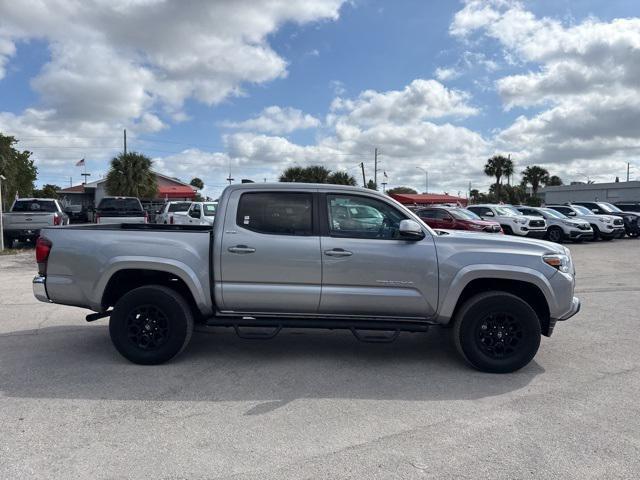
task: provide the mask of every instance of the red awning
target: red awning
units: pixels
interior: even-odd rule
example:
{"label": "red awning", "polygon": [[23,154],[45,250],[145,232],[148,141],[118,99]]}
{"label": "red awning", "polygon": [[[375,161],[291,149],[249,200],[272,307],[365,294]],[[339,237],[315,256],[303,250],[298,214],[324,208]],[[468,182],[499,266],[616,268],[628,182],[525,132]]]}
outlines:
{"label": "red awning", "polygon": [[188,198],[193,199],[196,192],[191,187],[187,186],[159,186],[158,189],[158,198]]}
{"label": "red awning", "polygon": [[403,204],[419,204],[417,205],[426,204],[453,203],[454,204],[459,203],[462,205],[467,205],[468,199],[444,194],[390,194],[391,197]]}

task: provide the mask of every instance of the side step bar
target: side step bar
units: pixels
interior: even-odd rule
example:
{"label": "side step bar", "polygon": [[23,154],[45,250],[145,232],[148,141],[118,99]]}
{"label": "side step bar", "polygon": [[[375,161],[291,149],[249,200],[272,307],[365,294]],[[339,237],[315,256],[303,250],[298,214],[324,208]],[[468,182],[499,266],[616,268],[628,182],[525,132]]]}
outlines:
{"label": "side step bar", "polygon": [[[233,327],[237,336],[242,339],[261,340],[268,340],[276,337],[280,332],[283,326],[279,325],[273,326],[266,325],[263,327],[258,327],[263,330],[253,331],[248,330],[242,331],[244,329],[253,327],[242,327],[238,324],[234,324]],[[271,328],[271,331],[262,331],[267,328]]]}
{"label": "side step bar", "polygon": [[[357,328],[351,328],[350,330],[356,339],[361,342],[368,343],[392,343],[399,337],[400,331],[399,329],[388,331],[381,330],[374,333],[364,334],[366,335],[361,334]],[[387,335],[384,334],[386,331]]]}

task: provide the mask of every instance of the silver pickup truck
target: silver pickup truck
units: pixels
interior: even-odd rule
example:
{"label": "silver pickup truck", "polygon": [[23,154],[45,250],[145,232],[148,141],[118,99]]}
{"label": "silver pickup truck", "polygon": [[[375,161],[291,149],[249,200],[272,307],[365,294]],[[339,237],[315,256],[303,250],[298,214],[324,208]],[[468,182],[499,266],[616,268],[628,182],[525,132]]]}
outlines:
{"label": "silver pickup truck", "polygon": [[48,227],[65,225],[69,224],[69,217],[63,210],[57,200],[45,198],[21,198],[16,199],[8,213],[3,213],[3,239],[5,247],[10,248],[16,240],[21,242],[26,241],[33,241],[39,234],[41,229]]}
{"label": "silver pickup truck", "polygon": [[358,339],[366,341],[391,341],[402,331],[423,332],[431,326],[449,326],[456,347],[469,364],[486,372],[511,372],[528,364],[537,353],[542,335],[550,336],[557,321],[567,319],[578,312],[581,303],[574,295],[574,268],[568,248],[543,241],[485,234],[432,230],[412,212],[383,194],[371,190],[330,185],[284,183],[232,185],[221,195],[213,226],[160,225],[140,224],[74,226],[43,231],[36,247],[39,274],[33,281],[34,294],[39,300],[91,309],[88,321],[110,316],[109,332],[116,349],[131,362],[156,365],[174,357],[186,347],[196,323],[234,328],[241,337],[256,338],[272,337],[284,327],[339,328],[350,329]]}

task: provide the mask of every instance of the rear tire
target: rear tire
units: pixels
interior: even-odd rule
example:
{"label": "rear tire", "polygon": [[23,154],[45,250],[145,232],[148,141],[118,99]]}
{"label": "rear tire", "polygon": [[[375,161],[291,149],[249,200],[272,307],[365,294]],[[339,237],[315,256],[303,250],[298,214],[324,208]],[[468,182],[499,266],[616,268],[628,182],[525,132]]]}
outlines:
{"label": "rear tire", "polygon": [[112,342],[119,353],[131,362],[144,365],[161,364],[177,356],[187,345],[192,335],[194,323],[192,312],[188,304],[180,294],[169,288],[157,285],[136,288],[124,295],[116,304],[110,318],[109,329]]}
{"label": "rear tire", "polygon": [[530,305],[520,298],[512,294],[499,291],[489,291],[474,296],[465,302],[456,314],[452,332],[454,343],[458,351],[469,364],[480,371],[491,373],[508,373],[516,371],[525,366],[533,359],[539,348],[541,337],[541,325],[538,317]]}
{"label": "rear tire", "polygon": [[4,248],[5,248],[9,249],[13,247],[14,239],[6,234],[4,232],[3,235],[3,240]]}
{"label": "rear tire", "polygon": [[591,224],[591,226],[593,230],[593,234],[592,241],[596,241],[601,238],[600,232],[597,226],[593,224]]}

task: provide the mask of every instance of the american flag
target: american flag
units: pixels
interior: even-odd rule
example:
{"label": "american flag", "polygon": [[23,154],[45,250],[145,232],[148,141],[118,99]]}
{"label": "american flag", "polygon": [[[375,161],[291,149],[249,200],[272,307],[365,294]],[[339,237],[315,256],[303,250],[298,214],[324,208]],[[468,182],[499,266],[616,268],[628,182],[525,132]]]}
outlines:
{"label": "american flag", "polygon": [[80,160],[76,163],[75,167],[76,166],[84,166],[85,164],[85,160],[84,158]]}

